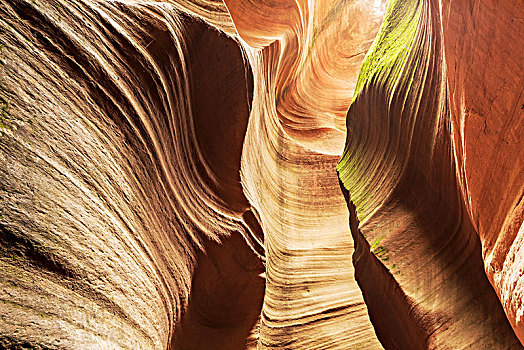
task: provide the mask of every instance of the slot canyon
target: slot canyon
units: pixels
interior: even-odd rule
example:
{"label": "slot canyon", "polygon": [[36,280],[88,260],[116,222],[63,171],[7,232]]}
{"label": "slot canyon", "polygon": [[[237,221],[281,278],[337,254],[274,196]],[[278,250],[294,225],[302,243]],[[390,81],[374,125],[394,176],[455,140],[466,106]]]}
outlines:
{"label": "slot canyon", "polygon": [[332,349],[524,349],[524,0],[1,0],[0,11],[0,349],[300,349],[309,350]]}

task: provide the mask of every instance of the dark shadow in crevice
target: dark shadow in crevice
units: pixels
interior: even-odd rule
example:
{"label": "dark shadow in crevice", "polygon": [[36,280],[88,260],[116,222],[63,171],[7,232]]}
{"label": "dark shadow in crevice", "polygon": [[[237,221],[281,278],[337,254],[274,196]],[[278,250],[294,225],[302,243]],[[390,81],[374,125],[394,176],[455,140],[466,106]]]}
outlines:
{"label": "dark shadow in crevice", "polygon": [[173,349],[246,349],[246,342],[260,315],[265,289],[265,280],[261,275],[265,270],[262,257],[265,252],[258,242],[263,241],[263,232],[243,192],[240,181],[240,169],[242,150],[248,122],[253,91],[253,77],[250,67],[245,61],[238,43],[202,22],[184,16],[184,36],[186,44],[186,61],[190,85],[190,98],[194,128],[199,148],[215,180],[206,178],[204,169],[200,169],[206,184],[225,205],[245,220],[246,236],[234,231],[229,237],[222,237],[220,243],[210,240],[204,241],[204,250],[197,253],[196,261],[187,308],[175,330],[171,344]]}
{"label": "dark shadow in crevice", "polygon": [[197,253],[197,265],[193,275],[188,307],[176,329],[172,344],[172,349],[246,349],[246,341],[260,314],[265,288],[265,279],[259,275],[264,272],[264,267],[260,260],[249,248],[240,233],[235,232],[230,237],[222,239],[221,243],[210,241],[205,242],[206,252]]}
{"label": "dark shadow in crevice", "polygon": [[[355,206],[351,200],[349,193],[343,184],[339,181],[341,189],[347,204],[349,211],[350,230],[355,244],[355,251],[353,255],[353,262],[355,270],[355,277],[367,306],[369,315],[379,340],[385,349],[396,349],[401,350],[406,349],[427,349],[429,335],[416,315],[422,315],[423,313],[410,297],[405,294],[399,284],[387,269],[371,251],[370,246],[359,229],[359,223]],[[394,332],[387,331],[394,328]]]}

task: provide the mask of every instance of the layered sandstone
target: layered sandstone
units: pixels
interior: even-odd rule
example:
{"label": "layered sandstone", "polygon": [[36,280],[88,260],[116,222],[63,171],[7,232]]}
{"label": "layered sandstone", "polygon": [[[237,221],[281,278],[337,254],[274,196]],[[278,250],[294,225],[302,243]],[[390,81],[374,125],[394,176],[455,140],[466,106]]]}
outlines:
{"label": "layered sandstone", "polygon": [[[355,214],[350,222],[358,250],[353,257],[359,282],[380,340],[388,348],[522,348],[510,327],[522,338],[521,308],[522,260],[521,248],[522,218],[520,204],[523,194],[523,167],[524,155],[520,142],[523,136],[522,85],[524,77],[517,68],[524,57],[518,43],[522,43],[523,24],[516,16],[521,3],[508,1],[502,6],[487,2],[409,1],[393,1],[389,5],[384,24],[361,70],[354,100],[348,112],[348,135],[345,153],[338,168],[349,206]],[[402,322],[403,328],[392,327],[393,322]],[[393,299],[383,302],[386,295]],[[484,264],[489,281],[482,268]]]}
{"label": "layered sandstone", "polygon": [[0,348],[118,349],[456,349],[460,348],[503,349],[523,348],[523,228],[524,156],[521,145],[524,133],[523,76],[518,69],[524,58],[522,4],[516,1],[389,0],[329,1],[209,0],[9,0],[0,5],[0,300]]}
{"label": "layered sandstone", "polygon": [[[172,341],[194,343],[201,337],[220,348],[243,347],[258,318],[264,289],[260,239],[256,219],[247,224],[243,218],[251,210],[240,185],[240,156],[249,114],[249,100],[252,94],[251,73],[236,42],[165,3],[130,3],[86,1],[10,1],[1,5],[2,114],[0,183],[1,189],[1,344],[5,347],[92,349],[153,349],[168,348]],[[185,338],[172,340],[175,330]],[[208,80],[211,71],[217,80]]]}
{"label": "layered sandstone", "polygon": [[[265,46],[256,46],[237,22],[241,12],[230,18],[225,6],[234,7],[232,3],[130,1],[108,2],[80,1],[68,2],[11,1],[2,7],[2,60],[3,144],[2,206],[3,292],[2,345],[80,348],[240,348],[259,344],[269,347],[380,347],[353,275],[351,260],[352,244],[347,225],[347,212],[334,170],[344,141],[343,119],[352,94],[359,65],[380,24],[382,4],[318,4],[295,18],[304,28],[287,27],[285,37],[275,38]],[[327,92],[312,74],[332,83]],[[321,110],[313,111],[317,96],[324,96]],[[317,70],[326,53],[332,64]],[[353,15],[349,25],[342,20]]]}

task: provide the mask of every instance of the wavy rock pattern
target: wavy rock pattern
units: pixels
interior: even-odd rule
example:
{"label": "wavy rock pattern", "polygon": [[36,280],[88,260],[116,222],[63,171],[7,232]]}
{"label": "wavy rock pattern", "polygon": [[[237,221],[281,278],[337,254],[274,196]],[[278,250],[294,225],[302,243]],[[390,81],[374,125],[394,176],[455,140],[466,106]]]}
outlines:
{"label": "wavy rock pattern", "polygon": [[370,323],[360,291],[354,280],[354,272],[349,257],[353,249],[347,225],[347,210],[340,192],[335,170],[345,133],[340,125],[351,98],[358,68],[380,24],[383,2],[282,2],[276,7],[271,6],[272,2],[249,3],[225,1],[245,47],[255,77],[253,105],[242,156],[242,181],[248,198],[259,214],[265,237],[267,282],[262,315],[259,346],[263,348],[316,349],[381,348]]}
{"label": "wavy rock pattern", "polygon": [[[357,281],[361,287],[379,338],[386,348],[521,348],[482,269],[483,259],[486,271],[518,336],[522,338],[521,312],[522,254],[522,216],[519,204],[523,195],[523,154],[519,140],[522,136],[523,114],[519,107],[522,101],[523,74],[513,74],[523,57],[518,43],[522,44],[522,23],[515,15],[522,4],[510,1],[502,6],[489,3],[434,1],[393,1],[389,5],[384,24],[361,70],[354,101],[348,113],[348,136],[345,154],[338,167],[352,216],[352,231],[357,246],[354,260]],[[501,52],[511,52],[508,57],[495,55]],[[396,321],[403,326],[394,328]]]}
{"label": "wavy rock pattern", "polygon": [[524,133],[521,62],[524,27],[519,0],[497,1],[390,0],[386,9],[385,0],[245,0],[67,0],[8,0],[0,5],[0,348],[127,349],[398,349],[521,349],[524,336],[522,299],[524,156],[520,142]]}
{"label": "wavy rock pattern", "polygon": [[[177,327],[187,343],[194,344],[199,337],[219,347],[243,346],[259,315],[263,293],[261,247],[247,244],[256,232],[257,221],[243,219],[251,210],[240,185],[240,155],[248,118],[252,79],[236,42],[195,21],[165,3],[131,3],[76,1],[12,1],[1,5],[2,61],[2,112],[0,181],[1,185],[1,303],[1,345],[74,349],[167,348]],[[215,83],[207,81],[211,70],[217,79]],[[220,304],[221,310],[209,308],[209,303]],[[189,44],[183,38],[194,38]]]}

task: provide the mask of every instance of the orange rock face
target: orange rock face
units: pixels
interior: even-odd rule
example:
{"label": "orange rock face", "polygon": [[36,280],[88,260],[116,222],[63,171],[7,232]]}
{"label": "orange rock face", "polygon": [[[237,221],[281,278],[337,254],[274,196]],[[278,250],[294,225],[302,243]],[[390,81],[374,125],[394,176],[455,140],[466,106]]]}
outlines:
{"label": "orange rock face", "polygon": [[[391,3],[382,29],[361,71],[356,97],[349,110],[346,152],[338,168],[350,209],[354,208],[352,232],[358,246],[354,258],[357,280],[361,287],[380,341],[388,348],[522,348],[509,325],[522,341],[522,329],[519,312],[523,302],[520,287],[523,267],[521,254],[523,175],[524,154],[519,141],[523,135],[524,115],[521,109],[523,74],[513,74],[522,60],[522,51],[515,48],[522,44],[522,22],[515,18],[515,12],[523,5],[509,1],[503,5],[485,2],[412,1]],[[396,330],[391,326],[395,320],[404,326]],[[390,295],[392,302],[384,303],[384,295]]]}
{"label": "orange rock face", "polygon": [[[442,7],[444,36],[450,96],[450,104],[455,157],[457,164],[457,176],[469,215],[482,243],[486,272],[498,295],[517,336],[524,342],[524,306],[522,302],[524,295],[524,253],[523,249],[524,231],[524,208],[522,201],[524,190],[524,150],[522,146],[524,131],[524,98],[523,94],[524,76],[520,70],[524,59],[524,52],[521,48],[524,23],[517,13],[523,9],[520,1],[507,1],[502,7],[498,2],[490,1],[479,4],[472,2],[455,3],[444,3]],[[461,18],[458,22],[450,18]],[[479,41],[487,44],[478,45]]]}
{"label": "orange rock face", "polygon": [[376,0],[246,0],[67,0],[6,0],[0,10],[0,348],[129,349],[521,349],[524,342],[524,204],[524,94],[522,1]]}

